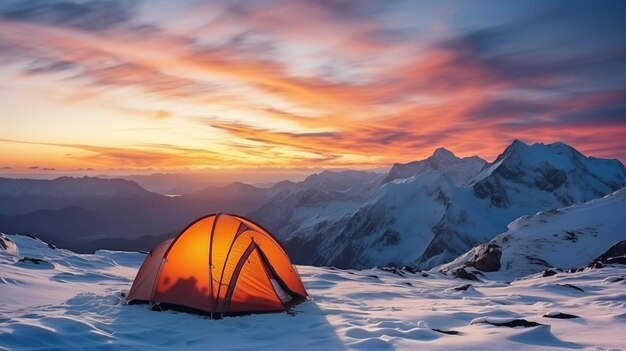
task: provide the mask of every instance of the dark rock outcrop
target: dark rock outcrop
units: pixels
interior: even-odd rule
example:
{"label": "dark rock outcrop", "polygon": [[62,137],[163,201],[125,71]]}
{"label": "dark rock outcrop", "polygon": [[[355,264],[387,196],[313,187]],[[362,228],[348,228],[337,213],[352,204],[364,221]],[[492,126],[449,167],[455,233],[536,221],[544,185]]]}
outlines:
{"label": "dark rock outcrop", "polygon": [[621,256],[617,257],[612,257],[606,260],[606,263],[609,264],[619,264],[626,265],[626,256]]}
{"label": "dark rock outcrop", "polygon": [[449,335],[459,335],[460,333],[460,332],[452,330],[444,330],[433,328],[432,330],[436,332],[437,332]]}
{"label": "dark rock outcrop", "polygon": [[33,263],[37,265],[48,264],[48,262],[44,260],[36,258],[24,257],[17,261],[20,262],[28,262]]}
{"label": "dark rock outcrop", "polygon": [[458,291],[467,291],[472,285],[470,284],[466,284],[458,287],[452,288],[453,290]]}
{"label": "dark rock outcrop", "polygon": [[581,288],[571,284],[556,284],[564,287],[566,287],[577,290],[581,292],[583,292],[585,291]]}
{"label": "dark rock outcrop", "polygon": [[580,318],[580,317],[575,315],[564,313],[559,312],[557,313],[549,313],[542,316],[546,318],[563,319],[569,319]]}
{"label": "dark rock outcrop", "polygon": [[595,259],[594,261],[602,262],[606,262],[608,259],[616,257],[625,256],[626,254],[626,240],[622,240],[614,244],[604,253]]}
{"label": "dark rock outcrop", "polygon": [[384,271],[389,272],[398,276],[403,277],[404,277],[405,273],[400,269],[393,267],[381,267],[380,269]]}
{"label": "dark rock outcrop", "polygon": [[476,252],[473,258],[469,261],[467,265],[475,268],[483,272],[492,272],[497,271],[501,268],[500,260],[502,252],[499,246],[493,243],[488,243],[490,244],[481,245],[477,248]]}
{"label": "dark rock outcrop", "polygon": [[464,269],[463,268],[459,268],[451,272],[453,276],[462,279],[470,280],[475,281],[481,281],[473,274],[468,272]]}
{"label": "dark rock outcrop", "polygon": [[585,267],[596,269],[604,267],[604,265],[609,264],[626,264],[626,240],[622,240],[614,244],[604,253],[596,258],[590,263]]}
{"label": "dark rock outcrop", "polygon": [[542,324],[537,322],[525,320],[526,319],[517,319],[503,323],[493,322],[488,321],[485,323],[490,324],[496,326],[501,326],[513,328],[518,327],[522,327],[526,328],[544,325]]}

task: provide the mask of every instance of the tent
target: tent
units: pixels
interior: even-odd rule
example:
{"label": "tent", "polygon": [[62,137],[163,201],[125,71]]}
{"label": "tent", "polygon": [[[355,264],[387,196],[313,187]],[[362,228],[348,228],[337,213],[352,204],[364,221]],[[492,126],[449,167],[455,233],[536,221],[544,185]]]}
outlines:
{"label": "tent", "polygon": [[214,319],[227,315],[285,311],[290,307],[305,300],[307,295],[296,268],[292,264],[284,248],[273,235],[251,220],[232,214],[222,214],[218,212],[198,219],[192,223],[176,237],[160,243],[148,254],[139,270],[127,297],[128,303],[148,303],[163,307],[170,307],[208,314]]}

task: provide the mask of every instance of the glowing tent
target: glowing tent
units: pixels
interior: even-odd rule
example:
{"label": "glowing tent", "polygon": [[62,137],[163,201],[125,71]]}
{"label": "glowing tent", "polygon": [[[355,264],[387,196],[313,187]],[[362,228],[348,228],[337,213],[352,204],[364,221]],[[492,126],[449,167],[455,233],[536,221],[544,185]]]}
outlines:
{"label": "glowing tent", "polygon": [[245,218],[235,215],[218,213],[203,217],[193,222],[175,238],[167,240],[157,245],[147,256],[138,272],[127,298],[128,303],[146,302],[160,306],[171,307],[179,307],[209,314],[213,318],[220,318],[225,315],[284,311],[291,306],[306,300],[307,294],[298,273],[281,244],[267,231],[257,224]]}

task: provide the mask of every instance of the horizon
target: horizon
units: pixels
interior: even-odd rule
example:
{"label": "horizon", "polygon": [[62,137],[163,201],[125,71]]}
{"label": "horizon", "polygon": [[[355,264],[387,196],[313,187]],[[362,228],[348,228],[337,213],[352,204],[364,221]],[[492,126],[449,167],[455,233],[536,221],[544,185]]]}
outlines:
{"label": "horizon", "polygon": [[516,138],[529,144],[562,141],[589,156],[616,159],[626,163],[625,42],[626,23],[620,15],[626,8],[623,2],[606,2],[601,6],[575,0],[562,7],[558,3],[485,1],[474,3],[450,2],[435,4],[408,1],[364,2],[267,1],[151,2],[45,0],[33,2],[10,0],[0,5],[0,100],[2,129],[0,133],[0,171],[3,176],[147,176],[151,174],[180,174],[204,176],[211,182],[269,183],[281,180],[298,180],[323,170],[386,170],[395,163],[406,163],[428,157],[440,146],[460,157],[478,156],[490,162]]}
{"label": "horizon", "polygon": [[[219,170],[187,172],[157,172],[141,174],[135,173],[109,173],[93,170],[91,174],[65,172],[61,171],[54,173],[0,173],[0,178],[46,180],[51,180],[63,177],[81,178],[122,179],[133,181],[146,190],[169,196],[170,192],[162,189],[171,189],[185,182],[195,183],[194,186],[189,186],[193,191],[186,190],[186,194],[212,187],[224,187],[236,183],[241,183],[260,188],[268,188],[281,181],[301,182],[311,176],[325,172],[359,171],[382,174],[387,174],[394,165],[423,161],[434,156],[437,151],[442,149],[452,153],[457,158],[470,158],[477,157],[486,162],[486,165],[491,165],[505,152],[507,148],[515,143],[520,142],[527,147],[542,146],[550,146],[564,142],[557,141],[553,143],[527,143],[522,140],[514,139],[502,151],[496,158],[489,160],[478,155],[474,155],[462,157],[445,147],[441,146],[436,148],[426,157],[402,163],[395,163],[389,167],[380,167],[373,169],[363,169],[341,168],[325,169],[321,168],[315,169],[298,169],[291,172],[274,173],[272,169],[263,169],[271,172],[259,174],[258,169],[246,176],[230,170]],[[582,155],[585,157],[598,158],[593,155]],[[624,166],[623,162],[618,159],[611,159],[618,161]],[[565,144],[576,151],[571,145]],[[177,196],[182,194],[172,194]]]}

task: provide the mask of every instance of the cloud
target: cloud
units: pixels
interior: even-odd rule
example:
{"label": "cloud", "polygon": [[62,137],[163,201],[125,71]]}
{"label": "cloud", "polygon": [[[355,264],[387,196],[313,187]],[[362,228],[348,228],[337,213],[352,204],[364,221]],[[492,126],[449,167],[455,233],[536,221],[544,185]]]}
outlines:
{"label": "cloud", "polygon": [[[426,14],[417,2],[388,1],[260,1],[190,3],[183,14],[158,21],[145,19],[164,10],[157,3],[149,12],[126,1],[36,1],[28,2],[11,1],[0,6],[0,61],[15,64],[16,79],[55,79],[61,85],[74,87],[70,102],[87,100],[110,92],[121,93],[114,107],[143,117],[149,125],[125,125],[119,129],[138,131],[164,130],[181,121],[219,135],[190,143],[207,147],[188,148],[143,139],[134,145],[95,146],[69,142],[63,145],[82,151],[68,156],[110,166],[159,167],[167,165],[224,165],[239,162],[249,165],[277,164],[305,167],[307,163],[329,165],[380,165],[426,157],[436,146],[445,146],[463,155],[493,157],[514,138],[541,141],[561,140],[622,157],[625,112],[623,87],[626,50],[623,45],[624,22],[616,14],[624,6],[616,2],[601,8],[574,1],[567,9],[550,4],[533,7],[524,3],[512,8],[491,2],[494,11],[481,11],[481,5],[435,6]],[[593,141],[582,132],[594,129],[603,140]]]}
{"label": "cloud", "polygon": [[32,0],[28,1],[10,0],[0,6],[0,17],[11,20],[54,26],[66,27],[89,31],[101,31],[119,26],[130,22],[134,15],[133,1],[105,0],[73,1],[59,0]]}

